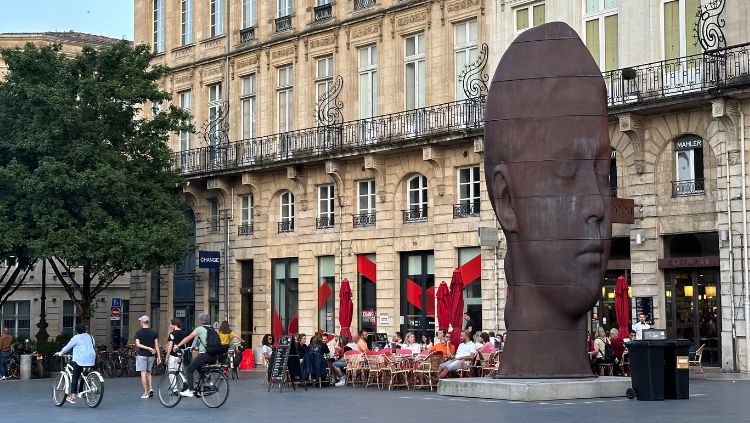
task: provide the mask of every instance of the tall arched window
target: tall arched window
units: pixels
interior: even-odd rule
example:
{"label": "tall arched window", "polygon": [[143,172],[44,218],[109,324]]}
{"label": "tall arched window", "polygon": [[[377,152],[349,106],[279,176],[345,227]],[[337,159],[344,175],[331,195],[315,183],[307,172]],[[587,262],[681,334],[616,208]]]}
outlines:
{"label": "tall arched window", "polygon": [[428,203],[428,199],[427,180],[425,176],[419,174],[412,177],[408,180],[406,185],[407,189],[407,208],[403,214],[403,221],[406,222],[425,221],[428,215],[427,211]]}
{"label": "tall arched window", "polygon": [[279,233],[286,232],[294,232],[294,196],[291,192],[287,191],[280,196],[280,220],[278,230]]}

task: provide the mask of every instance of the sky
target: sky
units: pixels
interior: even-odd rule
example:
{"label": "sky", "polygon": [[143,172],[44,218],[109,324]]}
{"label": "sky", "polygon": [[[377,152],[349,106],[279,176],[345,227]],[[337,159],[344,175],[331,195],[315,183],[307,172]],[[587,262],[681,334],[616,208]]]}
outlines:
{"label": "sky", "polygon": [[75,31],[107,36],[119,39],[133,40],[134,22],[134,0],[0,0],[0,33],[15,32]]}

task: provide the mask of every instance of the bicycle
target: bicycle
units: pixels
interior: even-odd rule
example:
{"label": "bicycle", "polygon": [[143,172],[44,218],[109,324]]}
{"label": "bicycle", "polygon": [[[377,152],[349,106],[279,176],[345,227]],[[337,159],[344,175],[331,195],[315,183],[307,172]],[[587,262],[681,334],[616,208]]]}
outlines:
{"label": "bicycle", "polygon": [[[217,408],[222,406],[226,401],[228,397],[229,387],[227,379],[222,372],[221,365],[215,364],[205,364],[199,373],[199,378],[194,387],[195,396],[200,397],[204,404],[210,408]],[[179,394],[186,386],[187,380],[182,371],[182,364],[185,352],[189,352],[190,348],[183,348],[176,352],[178,359],[177,370],[169,370],[161,379],[158,389],[159,400],[165,407],[170,408],[175,407],[183,397]]]}
{"label": "bicycle", "polygon": [[[97,371],[91,370],[91,367],[83,367],[83,371],[79,380],[78,396],[84,398],[87,405],[91,408],[95,408],[101,403],[103,396],[103,386],[104,380],[101,374]],[[61,356],[64,361],[64,368],[53,381],[53,403],[60,408],[66,401],[66,397],[71,393],[71,385],[73,374],[72,355],[66,355]]]}
{"label": "bicycle", "polygon": [[235,346],[229,349],[226,356],[227,360],[223,370],[225,377],[229,377],[230,373],[232,380],[239,379],[238,365],[242,358],[242,354],[245,349],[245,343],[235,345]]}
{"label": "bicycle", "polygon": [[157,376],[164,375],[166,372],[167,364],[167,360],[168,356],[164,348],[161,347],[159,348],[162,359],[159,364],[154,364],[152,371],[152,376]]}

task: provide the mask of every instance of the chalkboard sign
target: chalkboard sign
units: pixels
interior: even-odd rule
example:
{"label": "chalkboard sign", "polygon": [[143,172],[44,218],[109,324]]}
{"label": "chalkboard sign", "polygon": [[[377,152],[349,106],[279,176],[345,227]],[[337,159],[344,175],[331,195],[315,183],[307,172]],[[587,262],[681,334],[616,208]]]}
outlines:
{"label": "chalkboard sign", "polygon": [[289,336],[282,336],[279,341],[278,345],[273,355],[270,369],[269,392],[273,384],[278,384],[280,393],[286,378],[287,370],[292,383],[292,388],[296,390],[294,383],[303,383],[302,371],[296,343],[293,337]]}
{"label": "chalkboard sign", "polygon": [[654,325],[653,301],[653,297],[635,297],[635,301],[636,313],[635,317],[637,321],[637,319],[639,314],[644,314],[646,318],[646,322],[650,325]]}

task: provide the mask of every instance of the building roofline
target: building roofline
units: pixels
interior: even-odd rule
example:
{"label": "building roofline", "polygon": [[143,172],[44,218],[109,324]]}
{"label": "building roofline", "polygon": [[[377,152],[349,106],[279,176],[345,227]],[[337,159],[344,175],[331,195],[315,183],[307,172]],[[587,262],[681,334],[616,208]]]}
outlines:
{"label": "building roofline", "polygon": [[120,39],[94,34],[80,32],[72,31],[57,31],[35,32],[22,32],[0,33],[0,39],[17,38],[40,38],[55,42],[63,42],[83,45],[110,46],[115,44],[121,41],[125,41],[132,44],[132,41]]}

